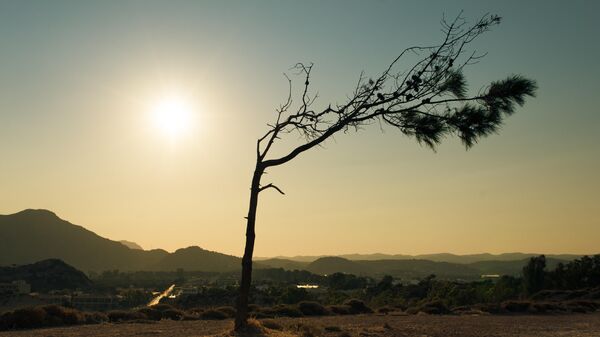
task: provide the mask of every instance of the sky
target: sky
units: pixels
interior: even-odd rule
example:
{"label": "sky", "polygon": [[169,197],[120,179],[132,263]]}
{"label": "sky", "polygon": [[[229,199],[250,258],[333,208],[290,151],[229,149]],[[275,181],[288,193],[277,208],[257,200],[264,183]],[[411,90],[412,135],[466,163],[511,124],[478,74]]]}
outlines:
{"label": "sky", "polygon": [[[471,22],[488,12],[503,16],[503,22],[474,43],[471,48],[488,54],[481,62],[465,70],[471,91],[512,74],[520,74],[538,81],[538,95],[507,120],[500,133],[484,139],[468,151],[455,139],[448,139],[434,152],[392,129],[373,127],[339,135],[287,164],[270,170],[265,178],[284,189],[285,197],[271,190],[260,195],[255,256],[373,253],[413,254],[447,252],[462,254],[486,252],[597,253],[600,234],[600,116],[597,102],[600,73],[597,15],[600,3],[593,1],[164,1],[0,1],[0,214],[11,214],[27,208],[51,209],[60,217],[110,239],[134,241],[144,247],[172,250],[193,245],[237,256],[242,256],[251,175],[254,167],[256,139],[266,131],[276,108],[288,94],[284,72],[293,77],[296,90],[302,81],[289,69],[298,62],[314,62],[312,90],[319,93],[316,108],[343,101],[352,91],[361,72],[374,77],[405,47],[440,43],[440,19],[462,13]],[[168,97],[178,97],[188,108],[190,114],[174,137],[154,121],[157,107]],[[292,134],[283,146],[302,141]]]}

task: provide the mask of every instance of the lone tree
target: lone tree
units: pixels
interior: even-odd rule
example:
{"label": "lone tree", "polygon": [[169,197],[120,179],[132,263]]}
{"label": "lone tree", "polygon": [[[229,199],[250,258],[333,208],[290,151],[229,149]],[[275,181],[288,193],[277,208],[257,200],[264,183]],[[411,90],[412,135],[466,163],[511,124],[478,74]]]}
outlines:
{"label": "lone tree", "polygon": [[[498,131],[505,117],[513,114],[517,105],[523,106],[526,96],[535,96],[536,82],[519,75],[512,75],[505,79],[493,82],[474,95],[468,95],[463,68],[476,62],[485,55],[467,51],[467,46],[479,36],[501,21],[500,16],[486,15],[470,26],[460,15],[450,22],[442,20],[443,41],[439,45],[425,47],[417,46],[408,48],[401,52],[376,79],[368,79],[362,73],[353,92],[343,104],[330,105],[322,109],[312,108],[317,96],[309,93],[312,64],[297,64],[294,68],[304,80],[298,104],[292,104],[292,80],[286,76],[289,84],[289,94],[285,103],[277,109],[275,121],[268,125],[269,129],[256,143],[256,163],[251,183],[249,207],[247,221],[245,249],[242,261],[242,275],[235,322],[235,331],[242,331],[247,326],[249,293],[251,281],[257,207],[260,193],[271,188],[284,195],[282,190],[272,183],[261,184],[261,178],[267,169],[287,163],[302,153],[319,145],[337,133],[356,130],[371,124],[387,125],[433,149],[447,136],[456,135],[468,149],[480,139]],[[275,142],[282,137],[295,131],[303,136],[304,141],[285,155],[274,158],[268,155]],[[399,63],[412,56],[416,58],[413,64],[403,71],[397,70]]]}

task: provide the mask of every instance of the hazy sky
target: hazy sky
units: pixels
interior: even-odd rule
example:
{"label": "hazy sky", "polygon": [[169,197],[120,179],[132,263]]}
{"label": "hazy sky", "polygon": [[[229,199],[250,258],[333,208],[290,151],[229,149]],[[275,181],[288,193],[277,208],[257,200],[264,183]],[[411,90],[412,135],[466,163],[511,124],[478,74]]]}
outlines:
{"label": "hazy sky", "polygon": [[[173,249],[191,245],[241,256],[250,180],[253,169],[256,137],[264,133],[276,107],[286,96],[287,84],[282,74],[297,62],[314,62],[313,90],[320,92],[317,108],[345,100],[362,70],[375,77],[405,46],[439,43],[441,15],[454,16],[463,8],[465,17],[474,20],[488,11],[503,16],[504,22],[472,46],[490,54],[466,72],[473,89],[516,72],[539,81],[539,95],[509,119],[500,134],[485,139],[468,151],[455,139],[447,140],[435,153],[392,129],[372,128],[339,136],[284,166],[271,169],[265,179],[276,182],[286,193],[265,192],[260,197],[255,255],[366,253],[505,252],[511,251],[597,253],[600,242],[600,116],[597,102],[600,54],[598,17],[600,2],[594,1],[144,1],[0,1],[0,214],[10,214],[26,208],[49,208],[63,218],[111,239],[135,241],[145,248]],[[151,117],[156,102],[173,93],[185,97],[193,112],[188,132],[172,141],[156,128]]]}

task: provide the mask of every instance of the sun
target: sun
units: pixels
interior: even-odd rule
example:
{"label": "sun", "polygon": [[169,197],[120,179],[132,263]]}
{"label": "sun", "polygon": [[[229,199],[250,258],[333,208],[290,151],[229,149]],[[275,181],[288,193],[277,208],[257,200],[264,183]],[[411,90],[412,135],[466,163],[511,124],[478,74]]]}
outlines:
{"label": "sun", "polygon": [[171,140],[175,140],[184,136],[190,130],[193,114],[193,110],[189,101],[179,95],[169,95],[159,98],[152,106],[151,111],[153,123],[157,131]]}

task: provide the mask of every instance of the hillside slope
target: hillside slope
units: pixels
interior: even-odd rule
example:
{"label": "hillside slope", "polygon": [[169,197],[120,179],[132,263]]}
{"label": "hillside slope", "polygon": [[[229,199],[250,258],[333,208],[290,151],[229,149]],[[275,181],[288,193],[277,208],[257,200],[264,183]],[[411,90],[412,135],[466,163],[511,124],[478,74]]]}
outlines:
{"label": "hillside slope", "polygon": [[179,250],[173,253],[158,249],[152,250],[130,249],[121,242],[106,239],[82,227],[61,219],[51,211],[29,209],[10,215],[0,215],[0,265],[17,265],[28,264],[47,259],[59,259],[76,268],[85,272],[111,270],[118,269],[124,271],[146,270],[171,271],[181,268],[190,271],[230,271],[239,270],[242,260],[236,257],[204,250],[198,247],[192,247]]}

